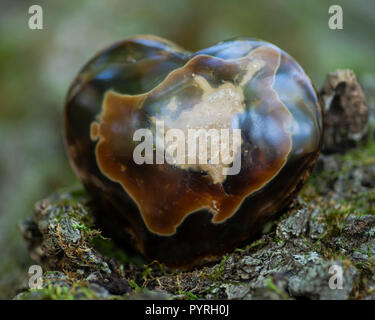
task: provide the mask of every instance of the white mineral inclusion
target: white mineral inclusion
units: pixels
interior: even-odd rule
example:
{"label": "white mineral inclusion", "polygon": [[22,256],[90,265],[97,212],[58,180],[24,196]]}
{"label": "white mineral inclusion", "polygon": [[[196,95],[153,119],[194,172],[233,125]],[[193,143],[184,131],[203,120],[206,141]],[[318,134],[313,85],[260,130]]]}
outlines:
{"label": "white mineral inclusion", "polygon": [[[203,76],[192,74],[192,78],[203,93],[200,101],[190,109],[181,112],[177,118],[173,118],[170,114],[164,117],[165,129],[177,129],[183,131],[186,137],[185,156],[186,161],[183,163],[176,163],[175,165],[181,168],[198,170],[206,172],[212,179],[214,183],[223,183],[228,172],[228,165],[232,163],[237,153],[241,154],[241,148],[242,140],[240,131],[236,122],[236,114],[240,114],[244,112],[245,108],[243,87],[266,63],[262,60],[258,59],[250,60],[247,56],[237,60],[241,69],[245,72],[239,85],[235,85],[229,82],[225,82],[216,88],[212,87],[210,84]],[[211,141],[206,137],[207,149],[203,150],[197,146],[196,150],[192,150],[188,148],[189,140],[197,138],[188,132],[192,129],[196,131],[202,129],[210,135],[210,129],[216,129],[220,134],[218,139]],[[174,96],[165,108],[170,111],[175,111],[178,107],[178,101]],[[170,153],[175,151],[166,145],[166,157],[174,157]],[[207,162],[197,161],[189,161],[192,157],[199,159],[207,159]]]}

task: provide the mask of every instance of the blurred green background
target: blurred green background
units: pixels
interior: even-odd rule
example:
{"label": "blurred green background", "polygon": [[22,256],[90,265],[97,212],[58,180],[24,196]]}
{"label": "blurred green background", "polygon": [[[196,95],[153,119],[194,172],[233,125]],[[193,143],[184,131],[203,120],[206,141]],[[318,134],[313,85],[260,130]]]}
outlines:
{"label": "blurred green background", "polygon": [[[97,51],[113,42],[135,34],[154,34],[171,40],[192,51],[209,46],[219,41],[238,36],[257,37],[274,43],[292,55],[312,78],[317,87],[321,86],[327,72],[340,68],[353,68],[360,81],[375,88],[375,66],[374,62],[375,44],[375,0],[339,1],[264,0],[260,1],[230,0],[128,0],[42,1],[2,0],[0,7],[0,139],[0,299],[14,296],[21,280],[26,279],[28,268],[32,263],[17,229],[17,222],[32,214],[33,203],[59,188],[69,186],[77,182],[71,170],[65,153],[62,136],[62,110],[64,98],[70,83],[81,66]],[[344,14],[344,30],[330,30],[328,26],[328,9],[331,4],[341,4]],[[29,30],[28,25],[28,7],[37,3],[43,7],[44,30]]]}

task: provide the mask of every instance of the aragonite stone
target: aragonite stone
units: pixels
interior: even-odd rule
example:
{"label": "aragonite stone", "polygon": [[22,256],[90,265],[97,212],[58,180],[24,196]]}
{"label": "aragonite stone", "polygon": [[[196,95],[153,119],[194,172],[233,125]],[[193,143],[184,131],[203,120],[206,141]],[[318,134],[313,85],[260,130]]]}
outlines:
{"label": "aragonite stone", "polygon": [[278,214],[292,199],[309,175],[319,152],[322,136],[322,112],[316,91],[309,78],[298,64],[287,54],[272,44],[254,39],[240,38],[226,41],[194,53],[187,52],[170,42],[153,36],[139,36],[119,42],[99,53],[84,66],[70,87],[65,106],[65,134],[68,153],[75,172],[92,195],[98,206],[98,221],[110,236],[121,241],[132,242],[139,251],[149,259],[157,259],[173,267],[188,267],[216,259],[248,238],[254,236],[266,221]]}

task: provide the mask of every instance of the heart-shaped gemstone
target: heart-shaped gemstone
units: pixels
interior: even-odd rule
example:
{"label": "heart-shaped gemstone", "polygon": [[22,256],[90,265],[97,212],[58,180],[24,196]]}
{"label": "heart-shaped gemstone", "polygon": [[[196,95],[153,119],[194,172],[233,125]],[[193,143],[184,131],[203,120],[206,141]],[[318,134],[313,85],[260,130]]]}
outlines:
{"label": "heart-shaped gemstone", "polygon": [[122,41],[99,53],[84,66],[70,87],[65,106],[65,133],[68,153],[76,173],[96,201],[98,222],[109,235],[121,241],[132,242],[148,259],[158,259],[170,266],[185,267],[213,260],[257,233],[264,223],[283,209],[292,199],[309,175],[320,149],[322,134],[322,113],[317,94],[310,80],[299,65],[287,54],[272,44],[254,39],[240,38],[223,42],[195,53],[187,52],[170,42],[153,36],[139,36]]}

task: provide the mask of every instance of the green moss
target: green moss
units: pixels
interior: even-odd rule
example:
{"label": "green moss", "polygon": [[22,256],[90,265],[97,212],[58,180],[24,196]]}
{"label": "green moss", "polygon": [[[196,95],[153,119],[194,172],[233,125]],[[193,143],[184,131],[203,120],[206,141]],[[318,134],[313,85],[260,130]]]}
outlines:
{"label": "green moss", "polygon": [[352,200],[350,203],[353,209],[353,213],[358,216],[365,215],[375,215],[375,189],[371,189],[366,192],[359,193],[355,194],[352,196]]}
{"label": "green moss", "polygon": [[68,287],[60,286],[56,286],[48,285],[48,287],[43,289],[40,289],[39,293],[42,295],[42,299],[44,300],[48,299],[49,300],[73,300],[74,296],[70,291]]}
{"label": "green moss", "polygon": [[191,292],[184,292],[185,299],[188,300],[198,300],[199,298],[200,297]]}
{"label": "green moss", "polygon": [[41,300],[74,300],[79,299],[86,300],[97,299],[101,298],[94,292],[83,286],[79,284],[75,284],[71,287],[63,286],[55,286],[49,283],[47,286],[41,289],[31,289],[23,295],[22,299],[26,300],[29,299],[33,299],[37,298]]}
{"label": "green moss", "polygon": [[277,237],[274,237],[273,240],[273,242],[278,243],[283,243],[283,240]]}
{"label": "green moss", "polygon": [[370,134],[368,139],[365,145],[357,148],[355,148],[344,154],[340,156],[341,158],[344,162],[346,166],[355,165],[366,165],[375,164],[375,139],[374,134],[372,134],[373,130],[369,130]]}
{"label": "green moss", "polygon": [[260,240],[255,241],[251,243],[251,244],[247,246],[247,249],[251,249],[262,245],[264,243],[263,240],[260,239]]}
{"label": "green moss", "polygon": [[26,292],[22,293],[19,299],[24,300],[36,299],[41,300],[94,300],[109,299],[111,300],[116,299],[116,300],[125,298],[122,296],[104,295],[99,295],[98,293],[88,286],[88,281],[78,281],[74,283],[70,286],[66,285],[53,285],[48,279],[42,289],[31,289]]}
{"label": "green moss", "polygon": [[289,297],[285,292],[275,285],[271,277],[269,277],[265,279],[264,282],[267,287],[268,288],[273,291],[283,299],[287,300]]}
{"label": "green moss", "polygon": [[142,289],[135,281],[131,280],[129,280],[128,283],[131,288],[136,291],[142,291]]}
{"label": "green moss", "polygon": [[225,264],[229,257],[230,256],[224,255],[219,264],[216,265],[215,268],[212,273],[211,273],[207,275],[208,278],[213,281],[217,281],[222,278],[223,275],[225,270]]}

